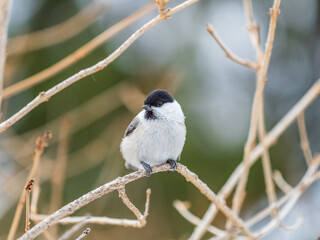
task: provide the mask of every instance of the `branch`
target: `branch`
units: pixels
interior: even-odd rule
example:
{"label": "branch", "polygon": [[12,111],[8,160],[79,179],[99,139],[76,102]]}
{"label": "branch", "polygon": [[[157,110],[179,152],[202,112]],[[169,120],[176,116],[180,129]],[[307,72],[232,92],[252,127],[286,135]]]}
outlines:
{"label": "branch", "polygon": [[253,14],[252,1],[253,0],[243,0],[243,3],[246,20],[247,28],[251,42],[256,52],[256,56],[258,61],[262,58],[263,54],[260,41],[260,29],[259,25],[255,22]]}
{"label": "branch", "polygon": [[0,109],[2,108],[1,107],[3,91],[4,73],[6,58],[7,35],[8,33],[8,26],[10,15],[10,11],[12,3],[12,0],[1,0],[0,5]]}
{"label": "branch", "polygon": [[308,138],[305,121],[304,114],[304,112],[303,112],[298,116],[297,121],[298,119],[298,126],[301,142],[301,147],[303,151],[304,155],[306,161],[308,166],[311,164],[312,158],[312,154]]}
{"label": "branch", "polygon": [[112,37],[136,21],[144,16],[156,7],[156,3],[150,3],[124,19],[115,24],[99,35],[63,59],[59,61],[53,65],[45,69],[34,75],[27,78],[4,89],[4,98],[8,98],[25,90],[56,75],[75,63],[80,60],[84,58]]}
{"label": "branch", "polygon": [[83,221],[81,221],[76,224],[71,228],[64,233],[58,240],[66,240],[70,238],[71,238],[71,236],[85,225],[87,224],[87,221],[85,221],[91,217],[89,215],[86,220],[85,218]]}
{"label": "branch", "polygon": [[139,225],[139,229],[141,226],[141,228],[145,226],[146,224],[146,217],[148,216],[150,199],[151,190],[149,189],[147,189],[146,196],[147,194],[146,198],[145,211],[143,215],[141,213],[138,209],[139,208],[135,207],[129,199],[125,192],[125,188],[123,187],[117,189],[120,197],[125,205],[133,212],[140,224]]}
{"label": "branch", "polygon": [[[40,137],[36,140],[35,155],[34,153],[33,163],[32,167],[26,180],[25,187],[34,176],[39,164],[41,155],[43,154],[45,147],[47,147],[47,140],[52,137],[50,132],[45,132],[42,137]],[[21,217],[21,215],[25,201],[26,192],[24,188],[20,196],[20,197],[12,223],[8,236],[8,240],[13,240]]]}
{"label": "branch", "polygon": [[[57,155],[54,166],[52,171],[51,182],[51,196],[49,208],[49,212],[52,213],[62,205],[63,199],[63,193],[65,178],[68,151],[69,147],[69,134],[71,126],[71,122],[68,116],[64,116],[61,121],[59,135],[59,143],[57,151]],[[52,228],[50,233],[51,233],[55,240],[57,236],[57,228]]]}
{"label": "branch", "polygon": [[257,130],[259,111],[259,107],[261,107],[263,102],[263,92],[265,84],[266,75],[270,60],[273,43],[275,32],[279,9],[280,4],[281,0],[274,0],[271,16],[266,44],[266,49],[261,62],[261,67],[257,73],[257,85],[254,97],[251,115],[250,126],[248,137],[244,150],[244,156],[243,160],[244,164],[244,170],[238,184],[234,197],[232,201],[232,208],[238,215],[242,207],[243,202],[245,195],[245,190],[247,183],[249,172],[250,166],[249,159],[250,153],[255,143],[255,141]]}
{"label": "branch", "polygon": [[122,54],[133,43],[142,35],[151,28],[159,23],[163,21],[167,18],[187,7],[195,3],[200,0],[188,0],[166,12],[165,17],[159,15],[151,20],[140,28],[134,33],[119,47],[111,54],[107,58],[88,68],[84,69],[60,83],[45,92],[41,92],[38,96],[10,118],[0,124],[0,133],[4,131],[18,121],[35,108],[40,104],[49,100],[53,96],[76,82],[105,68]]}
{"label": "branch", "polygon": [[[127,175],[123,177],[119,177],[116,179],[86,194],[74,201],[66,205],[51,215],[46,218],[41,222],[35,226],[29,231],[23,235],[20,239],[33,239],[36,237],[48,228],[56,223],[61,219],[71,214],[82,207],[95,200],[111,192],[116,190],[121,189],[127,184],[146,176],[146,172],[144,170],[140,170]],[[223,214],[228,218],[231,219],[232,223],[236,226],[247,236],[251,238],[254,238],[252,234],[249,231],[244,225],[243,221],[236,216],[234,214],[227,206],[222,199],[216,196],[214,192],[205,184],[199,179],[197,175],[193,173],[184,166],[178,163],[176,171],[182,175],[186,180],[190,182],[205,196],[220,209]],[[172,170],[168,164],[157,166],[153,168],[153,173],[172,171]]]}
{"label": "branch", "polygon": [[105,12],[107,8],[107,4],[102,1],[94,1],[74,16],[63,22],[54,26],[41,30],[35,32],[22,35],[9,39],[8,44],[8,51],[9,55],[14,55],[21,54],[37,50],[57,44],[67,40],[73,37],[78,34],[84,30],[92,24]]}
{"label": "branch", "polygon": [[[256,224],[268,216],[271,215],[275,207],[281,209],[277,218],[273,218],[266,226],[262,228],[254,234],[259,239],[265,236],[277,227],[285,228],[285,230],[290,230],[281,223],[290,211],[299,198],[302,194],[314,181],[318,180],[317,175],[317,170],[320,164],[320,155],[315,157],[313,163],[309,167],[305,174],[301,180],[296,187],[292,189],[285,195],[280,199],[272,205],[264,209],[248,220],[245,223],[248,228]],[[297,222],[294,224],[293,228],[297,227],[301,221],[300,217]],[[225,239],[226,236],[221,236],[220,240],[221,239]]]}
{"label": "branch", "polygon": [[225,52],[226,56],[227,57],[233,61],[243,66],[251,68],[254,70],[258,70],[258,66],[254,63],[248,60],[245,60],[241,58],[232,52],[225,44],[220,38],[213,28],[210,24],[207,24],[207,30],[209,33],[214,39],[223,51]]}
{"label": "branch", "polygon": [[276,184],[279,188],[282,191],[286,194],[292,190],[292,188],[284,179],[280,171],[276,170],[273,175],[273,178]]}
{"label": "branch", "polygon": [[[173,203],[173,205],[180,214],[187,220],[191,223],[197,226],[198,225],[201,223],[201,219],[200,219],[191,213],[188,209],[186,205],[187,203],[177,200],[176,199]],[[220,236],[224,236],[226,232],[214,226],[210,226],[212,225],[208,226],[208,231],[215,235]]]}
{"label": "branch", "polygon": [[[268,149],[269,148],[264,146],[264,148],[262,154],[262,163],[263,169],[266,188],[266,193],[268,198],[269,204],[274,206],[274,203],[277,201],[275,188],[272,176],[272,170],[270,157]],[[259,130],[259,140],[263,145],[266,134],[265,124],[264,117],[264,101],[262,97],[261,101],[259,117]],[[276,217],[278,213],[278,210],[275,206],[272,216]]]}
{"label": "branch", "polygon": [[[261,155],[263,151],[264,147],[269,147],[275,144],[278,139],[283,133],[292,123],[298,116],[302,112],[320,95],[320,79],[318,79],[312,87],[308,91],[289,111],[274,127],[266,136],[263,143],[258,144],[255,148],[251,151],[249,160],[250,166],[256,162]],[[238,180],[243,173],[244,169],[244,164],[242,161],[237,167],[228,179],[219,192],[218,195],[220,198],[225,199],[230,195]],[[211,204],[207,211],[202,219],[201,224],[200,223],[192,234],[197,237],[203,235],[217,213],[217,209],[215,205]]]}
{"label": "branch", "polygon": [[[317,178],[313,178],[314,174],[317,172],[320,162],[320,155],[317,155],[313,160],[312,164],[311,164],[306,173],[298,185],[294,190],[289,200],[279,213],[279,219],[282,220],[289,214],[292,208],[298,200],[302,194],[313,182]],[[272,219],[269,223],[260,230],[257,233],[258,238],[260,238],[266,235],[276,228],[278,224],[279,223],[277,219]]]}
{"label": "branch", "polygon": [[25,194],[26,199],[25,197],[26,207],[26,218],[25,231],[26,233],[29,229],[30,231],[30,223],[29,219],[30,213],[30,193],[32,189],[35,179],[33,177],[28,183],[25,188],[26,193]]}

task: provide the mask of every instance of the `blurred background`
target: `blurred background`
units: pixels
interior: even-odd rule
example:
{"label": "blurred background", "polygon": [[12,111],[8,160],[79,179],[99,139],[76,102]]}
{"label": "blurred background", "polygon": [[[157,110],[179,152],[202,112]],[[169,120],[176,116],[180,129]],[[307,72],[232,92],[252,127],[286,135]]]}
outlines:
{"label": "blurred background", "polygon": [[[230,49],[243,58],[254,59],[255,54],[246,31],[242,0],[201,0],[148,31],[114,62],[103,70],[72,85],[38,107],[0,136],[0,239],[6,239],[18,200],[31,166],[36,138],[51,129],[53,137],[41,159],[40,193],[38,213],[48,214],[98,186],[130,172],[126,170],[119,149],[121,139],[128,124],[141,109],[145,96],[154,89],[163,88],[171,92],[181,105],[186,116],[187,139],[180,161],[194,172],[216,192],[219,190],[242,159],[243,149],[248,133],[251,107],[255,86],[255,72],[228,60],[204,27],[210,22]],[[9,42],[5,81],[5,88],[49,67],[73,52],[119,21],[150,2],[146,0],[106,0],[97,2],[86,0],[14,0],[9,27]],[[267,130],[271,129],[305,93],[320,76],[320,0],[302,1],[282,1],[265,93],[265,110]],[[160,173],[127,185],[127,194],[134,204],[143,212],[146,188],[152,188],[150,212],[145,229],[135,229],[111,226],[88,225],[92,230],[87,239],[142,239],[187,239],[195,227],[181,217],[171,204],[177,199],[190,202],[192,212],[201,218],[211,203],[179,174]],[[158,13],[154,10],[114,36],[81,60],[45,81],[4,100],[2,108],[2,120],[10,117],[43,91],[55,85],[84,68],[91,66],[109,55],[137,29]],[[270,151],[272,167],[281,171],[285,179],[291,184],[297,184],[307,168],[300,145],[298,129],[295,121]],[[316,182],[303,196],[285,222],[292,223],[301,215],[305,220],[295,232],[275,231],[265,239],[315,239],[320,236],[320,212],[314,210],[320,208],[320,185]],[[267,205],[262,167],[259,160],[250,171],[247,199],[242,214],[247,218]],[[105,216],[119,218],[135,218],[118,197],[115,191],[74,213],[79,216],[89,213],[94,216]],[[62,39],[61,41],[38,49],[39,43],[27,38],[13,40],[17,36],[37,31],[63,23],[88,7],[92,8],[88,16],[84,15],[79,23],[52,36],[50,40]],[[61,169],[64,179],[61,206],[50,207],[53,171],[62,144],[67,150],[65,168]],[[320,152],[320,99],[316,99],[305,112],[306,124],[313,153]],[[268,9],[272,6],[273,0],[255,0],[253,4],[255,19],[260,24],[262,43],[264,47],[269,20]],[[224,227],[225,219],[220,213],[214,224]],[[17,236],[24,232],[24,212]],[[59,226],[58,237],[71,226]],[[64,132],[70,137],[66,144],[60,141]],[[173,0],[167,5],[172,7],[183,1]],[[32,42],[36,49],[27,49]]]}

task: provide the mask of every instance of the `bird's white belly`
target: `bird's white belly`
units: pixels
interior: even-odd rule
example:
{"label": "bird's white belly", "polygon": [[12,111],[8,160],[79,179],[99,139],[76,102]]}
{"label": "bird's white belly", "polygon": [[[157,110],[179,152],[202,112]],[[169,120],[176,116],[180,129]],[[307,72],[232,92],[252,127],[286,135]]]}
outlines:
{"label": "bird's white belly", "polygon": [[[121,144],[121,150],[125,159],[127,164],[139,169],[143,169],[141,162],[142,161],[152,166],[164,163],[169,159],[177,160],[181,153],[185,140],[185,128],[184,124],[172,121],[168,122],[154,121],[148,123],[147,127],[143,124],[138,127],[132,135],[125,138]],[[131,136],[135,135],[134,137]]]}

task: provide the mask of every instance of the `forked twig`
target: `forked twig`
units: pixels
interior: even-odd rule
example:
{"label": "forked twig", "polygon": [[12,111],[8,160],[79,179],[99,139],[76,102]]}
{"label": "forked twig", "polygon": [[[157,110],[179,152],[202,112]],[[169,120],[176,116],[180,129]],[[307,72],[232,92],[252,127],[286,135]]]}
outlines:
{"label": "forked twig", "polygon": [[117,189],[119,196],[122,200],[125,205],[131,210],[136,217],[140,224],[140,226],[141,228],[145,226],[146,222],[146,218],[148,215],[149,210],[149,206],[151,190],[149,189],[147,189],[146,194],[146,198],[145,211],[143,215],[136,206],[131,202],[126,194],[125,189],[124,187],[121,187]]}
{"label": "forked twig", "polygon": [[243,66],[251,68],[254,70],[258,70],[258,66],[254,63],[248,60],[243,59],[238,56],[231,51],[220,38],[214,29],[211,24],[207,24],[207,30],[217,43],[224,52],[226,56],[227,57],[233,61]]}

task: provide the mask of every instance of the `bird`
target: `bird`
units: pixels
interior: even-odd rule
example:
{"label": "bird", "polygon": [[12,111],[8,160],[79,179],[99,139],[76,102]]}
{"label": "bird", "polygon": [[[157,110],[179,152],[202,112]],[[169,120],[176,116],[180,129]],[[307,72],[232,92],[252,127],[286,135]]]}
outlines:
{"label": "bird", "polygon": [[120,145],[120,150],[125,161],[125,166],[127,169],[138,170],[146,170],[147,176],[151,176],[152,166],[169,163],[174,172],[177,167],[177,162],[180,158],[181,153],[183,149],[186,137],[185,116],[179,103],[174,99],[170,93],[165,90],[158,89],[151,92],[146,98],[142,107],[142,111],[138,113],[136,117],[130,123],[126,130]]}

